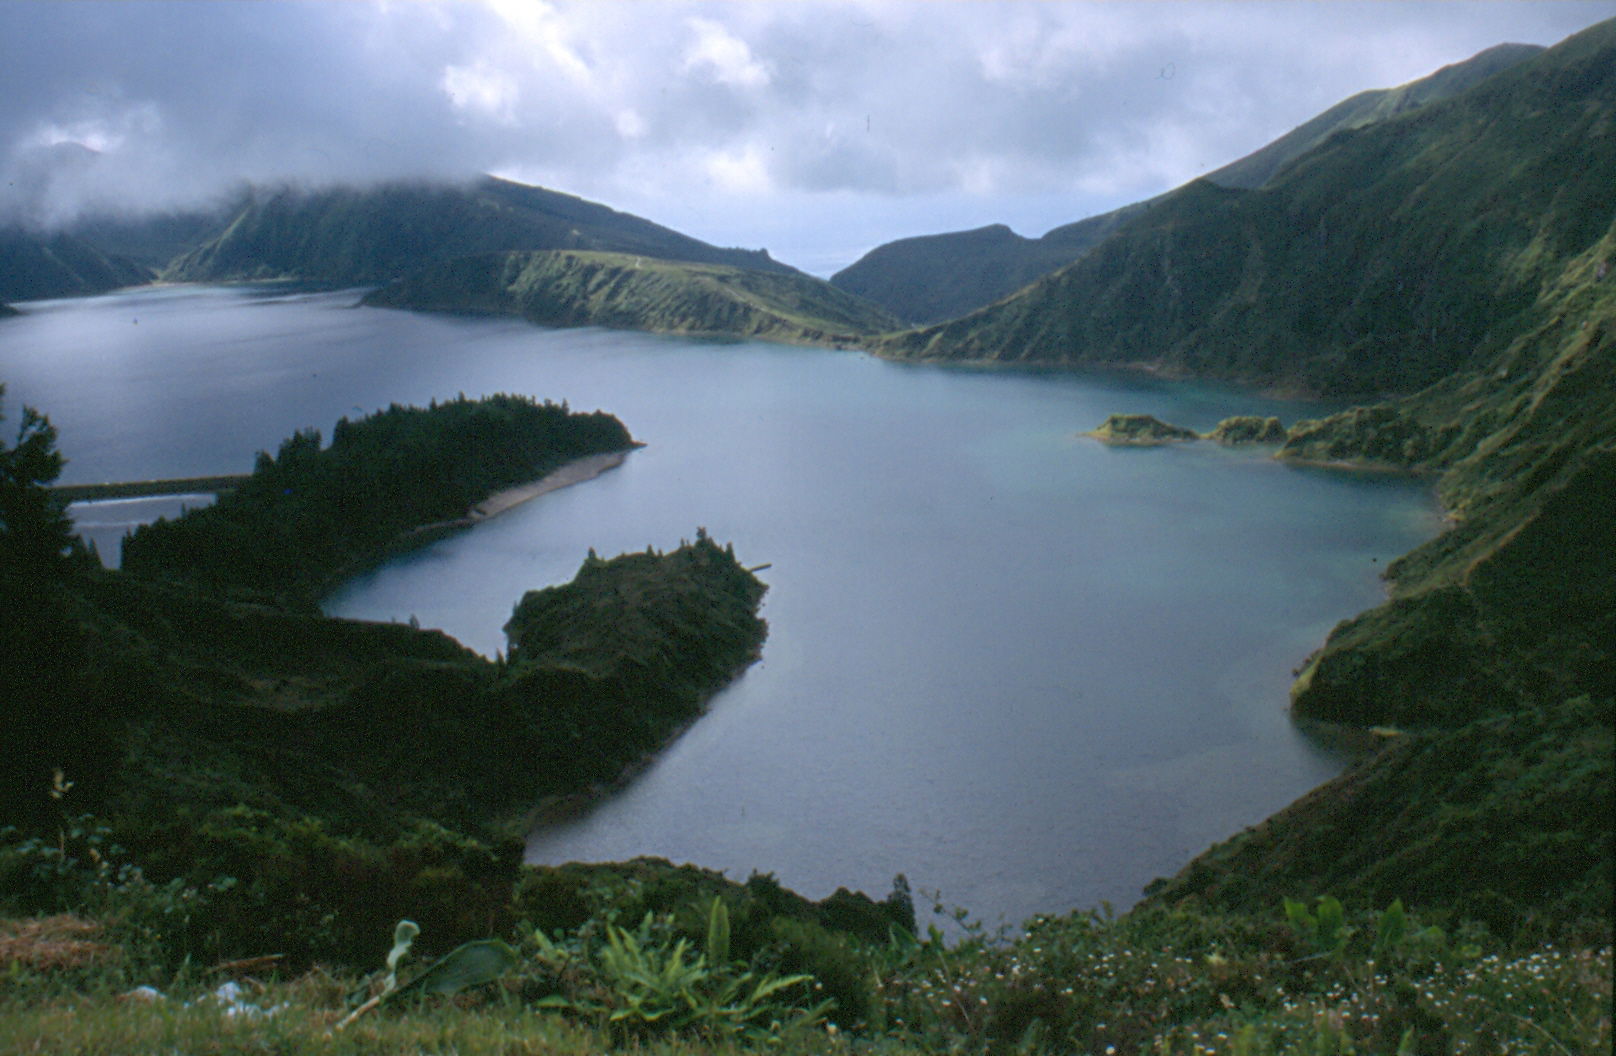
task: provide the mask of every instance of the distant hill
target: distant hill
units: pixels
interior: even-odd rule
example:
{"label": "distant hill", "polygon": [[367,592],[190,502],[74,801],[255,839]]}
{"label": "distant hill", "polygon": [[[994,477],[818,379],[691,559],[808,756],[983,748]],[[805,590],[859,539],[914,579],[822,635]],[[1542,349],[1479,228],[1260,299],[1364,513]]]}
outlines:
{"label": "distant hill", "polygon": [[679,262],[630,255],[581,251],[542,251],[480,254],[437,262],[366,296],[367,305],[425,310],[519,315],[533,322],[555,326],[598,326],[687,334],[721,334],[808,343],[849,342],[896,326],[896,320],[877,307],[800,273],[761,271],[724,264]]}
{"label": "distant hill", "polygon": [[115,288],[149,282],[154,272],[132,260],[106,253],[82,239],[66,234],[47,234],[13,228],[0,230],[0,301],[20,301],[105,292]]}
{"label": "distant hill", "polygon": [[1545,277],[1598,239],[1616,204],[1616,138],[1608,133],[1616,106],[1616,24],[1602,24],[1459,95],[1358,129],[1338,131],[1257,190],[1230,189],[1202,179],[1159,199],[1076,263],[995,305],[953,322],[895,336],[881,346],[891,356],[948,360],[1141,366],[1167,373],[1217,377],[1275,389],[1331,395],[1409,393],[1494,357],[1544,310],[1536,301]]}
{"label": "distant hill", "polygon": [[491,178],[462,186],[413,183],[354,189],[256,191],[219,235],[175,259],[163,272],[163,278],[175,281],[212,281],[291,278],[324,282],[362,284],[386,282],[442,260],[494,251],[572,249],[627,253],[781,273],[795,271],[759,250],[721,249],[656,224],[570,195]]}
{"label": "distant hill", "polygon": [[[831,278],[833,285],[881,304],[910,324],[928,324],[956,318],[1001,299],[1041,277],[1077,260],[1119,227],[1168,197],[1161,196],[1052,229],[1039,239],[1021,237],[1003,225],[900,240],[880,246]],[[1256,151],[1203,177],[1217,186],[1252,189],[1264,185],[1288,163],[1339,130],[1362,127],[1454,95],[1543,50],[1535,45],[1503,44],[1401,87],[1358,93]]]}
{"label": "distant hill", "polygon": [[109,255],[127,259],[156,273],[164,269],[177,258],[220,234],[243,208],[243,203],[239,198],[224,206],[129,217],[95,216],[81,219],[68,226],[66,232]]}

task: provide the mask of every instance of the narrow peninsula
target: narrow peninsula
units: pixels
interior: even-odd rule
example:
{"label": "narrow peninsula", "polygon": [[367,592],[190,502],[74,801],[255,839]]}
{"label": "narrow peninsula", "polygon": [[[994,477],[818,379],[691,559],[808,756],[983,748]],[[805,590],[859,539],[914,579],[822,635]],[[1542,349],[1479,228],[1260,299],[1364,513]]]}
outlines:
{"label": "narrow peninsula", "polygon": [[520,396],[498,395],[477,400],[461,397],[423,409],[396,405],[357,421],[339,420],[327,448],[316,430],[301,431],[284,441],[275,457],[260,452],[252,475],[212,506],[140,528],[124,543],[123,568],[133,575],[184,581],[210,590],[233,589],[314,599],[343,579],[398,552],[424,544],[510,503],[510,496],[495,500],[496,493],[532,484],[574,459],[618,454],[634,446],[633,438],[616,418],[600,412],[582,414]]}

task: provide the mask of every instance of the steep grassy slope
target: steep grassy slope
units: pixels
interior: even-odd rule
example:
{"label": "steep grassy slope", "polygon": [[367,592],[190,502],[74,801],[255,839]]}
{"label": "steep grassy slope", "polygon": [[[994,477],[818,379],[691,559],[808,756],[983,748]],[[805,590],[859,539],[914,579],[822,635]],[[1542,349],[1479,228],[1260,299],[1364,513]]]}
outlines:
{"label": "steep grassy slope", "polygon": [[1205,178],[1218,186],[1251,189],[1263,186],[1288,163],[1318,145],[1338,131],[1358,129],[1408,112],[1424,105],[1457,96],[1494,75],[1544,51],[1537,45],[1502,44],[1487,49],[1467,60],[1441,68],[1433,74],[1397,87],[1361,92],[1332,107],[1256,151],[1207,174]]}
{"label": "steep grassy slope", "polygon": [[[1155,899],[1251,910],[1281,890],[1381,899],[1392,893],[1483,919],[1500,929],[1585,919],[1592,932],[1608,934],[1612,879],[1612,731],[1616,718],[1616,421],[1616,227],[1608,204],[1579,219],[1598,226],[1597,238],[1567,245],[1576,223],[1542,223],[1527,248],[1495,258],[1505,289],[1524,271],[1536,280],[1531,303],[1513,309],[1520,327],[1511,340],[1482,343],[1465,368],[1414,395],[1294,426],[1280,457],[1440,471],[1438,490],[1453,516],[1451,528],[1390,566],[1392,600],[1336,627],[1292,689],[1293,710],[1302,719],[1402,728],[1389,747],[1263,824],[1206,853],[1157,891]],[[1550,69],[1562,78],[1609,76],[1579,60],[1610,53],[1608,25],[1570,42],[1568,61]],[[1613,137],[1605,91],[1605,120],[1582,126],[1590,152]],[[1569,123],[1601,109],[1592,102],[1560,111]],[[1543,205],[1550,219],[1571,205],[1551,194]],[[1515,164],[1534,167],[1524,146]]]}
{"label": "steep grassy slope", "polygon": [[1616,23],[1604,23],[1484,81],[1462,95],[1359,130],[1339,132],[1258,191],[1229,190],[1200,180],[1166,197],[1075,264],[989,309],[951,323],[893,337],[880,350],[900,357],[1070,364],[1133,364],[1278,388],[1336,395],[1416,391],[1456,371],[1493,359],[1523,330],[1542,323],[1539,287],[1602,236],[1616,200],[1608,174],[1616,165]]}
{"label": "steep grassy slope", "polygon": [[[1039,278],[1081,258],[1121,226],[1168,197],[1162,196],[1052,229],[1039,239],[1023,238],[1001,224],[975,230],[904,239],[882,245],[831,278],[832,284],[882,305],[910,324],[928,324],[956,318],[998,301]],[[1527,45],[1500,45],[1420,80],[1395,88],[1362,92],[1340,103],[1258,150],[1207,175],[1204,179],[1218,186],[1249,189],[1262,186],[1288,163],[1342,129],[1359,128],[1457,94],[1543,49]]]}
{"label": "steep grassy slope", "polygon": [[1569,262],[1540,298],[1538,314],[1549,321],[1523,334],[1494,362],[1404,400],[1297,426],[1281,456],[1340,459],[1445,470],[1438,489],[1456,520],[1452,528],[1390,566],[1393,601],[1339,627],[1307,668],[1293,695],[1299,714],[1334,721],[1451,726],[1496,711],[1546,704],[1576,693],[1616,696],[1616,506],[1616,274],[1615,223],[1598,243]]}
{"label": "steep grassy slope", "polygon": [[770,273],[715,264],[697,264],[626,255],[575,251],[490,253],[440,262],[366,296],[367,305],[428,310],[514,314],[540,324],[559,326],[602,326],[672,333],[722,334],[802,342],[845,342],[895,327],[895,321],[881,309],[815,279],[795,273]]}
{"label": "steep grassy slope", "polygon": [[1379,753],[1259,824],[1202,854],[1176,876],[1154,888],[1146,904],[1190,902],[1258,915],[1274,905],[1277,891],[1302,900],[1328,893],[1350,904],[1384,906],[1394,899],[1480,921],[1500,934],[1608,933],[1616,845],[1609,814],[1616,743],[1610,704],[1582,699],[1464,726],[1454,731],[1400,735]]}
{"label": "steep grassy slope", "polygon": [[153,272],[130,259],[109,255],[82,239],[66,234],[40,234],[14,229],[0,229],[0,300],[30,300],[104,292],[115,288],[149,282]]}
{"label": "steep grassy slope", "polygon": [[220,235],[172,262],[162,277],[180,282],[280,278],[355,284],[384,282],[431,263],[463,255],[505,250],[584,249],[640,254],[650,257],[725,264],[758,271],[793,272],[761,251],[720,249],[629,214],[558,192],[488,178],[467,186],[396,184],[366,189],[339,188],[317,192],[259,192]]}

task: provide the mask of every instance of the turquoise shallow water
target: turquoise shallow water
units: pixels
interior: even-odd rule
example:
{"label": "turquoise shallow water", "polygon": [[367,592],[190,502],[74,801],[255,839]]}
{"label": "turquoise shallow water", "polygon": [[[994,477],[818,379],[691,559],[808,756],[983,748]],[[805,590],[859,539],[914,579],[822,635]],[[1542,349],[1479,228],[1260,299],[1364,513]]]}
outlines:
{"label": "turquoise shallow water", "polygon": [[1336,773],[1343,761],[1297,734],[1283,711],[1291,671],[1337,622],[1380,599],[1379,568],[1436,529],[1429,491],[1409,481],[1287,468],[1259,455],[1202,445],[1113,450],[1078,435],[1113,412],[1143,412],[1204,430],[1225,414],[1264,412],[1292,421],[1306,409],[1219,388],[1060,374],[967,371],[891,364],[854,353],[592,331],[544,331],[514,321],[461,319],[352,308],[353,295],[179,288],[28,305],[29,315],[0,323],[0,380],[60,426],[70,482],[240,472],[291,431],[397,402],[513,390],[616,413],[647,446],[598,479],[546,496],[353,582],[327,602],[334,615],[421,621],[490,654],[503,646],[500,628],[522,590],[569,579],[586,553],[672,547],[702,526],[749,564],[769,563],[765,655],[632,785],[574,821],[533,836],[529,858],[542,861],[658,855],[746,875],[755,868],[817,897],[843,884],[883,894],[896,873],[991,922],[1108,901],[1126,906],[1146,882]]}

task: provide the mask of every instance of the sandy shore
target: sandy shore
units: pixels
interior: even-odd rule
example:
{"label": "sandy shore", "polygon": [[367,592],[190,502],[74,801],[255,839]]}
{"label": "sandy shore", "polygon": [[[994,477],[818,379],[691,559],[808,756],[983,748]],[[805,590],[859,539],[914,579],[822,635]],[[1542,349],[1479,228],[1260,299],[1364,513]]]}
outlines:
{"label": "sandy shore", "polygon": [[627,457],[628,451],[618,451],[579,458],[564,465],[537,481],[495,493],[473,507],[467,519],[474,522],[494,516],[539,496],[595,477],[608,470],[620,466]]}

